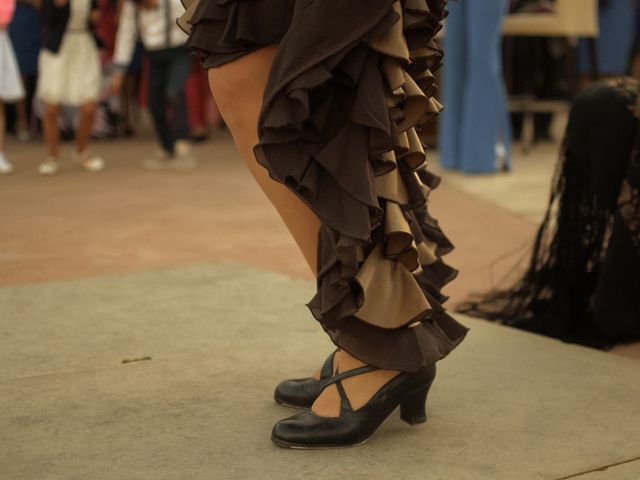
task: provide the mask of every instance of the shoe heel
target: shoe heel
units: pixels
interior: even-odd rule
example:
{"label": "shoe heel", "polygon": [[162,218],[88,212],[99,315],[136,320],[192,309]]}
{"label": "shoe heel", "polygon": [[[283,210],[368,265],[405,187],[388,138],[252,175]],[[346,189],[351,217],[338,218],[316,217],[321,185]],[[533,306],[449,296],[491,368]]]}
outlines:
{"label": "shoe heel", "polygon": [[415,392],[404,399],[400,405],[400,413],[401,419],[410,425],[415,425],[427,422],[426,407],[426,401],[429,390],[429,386]]}

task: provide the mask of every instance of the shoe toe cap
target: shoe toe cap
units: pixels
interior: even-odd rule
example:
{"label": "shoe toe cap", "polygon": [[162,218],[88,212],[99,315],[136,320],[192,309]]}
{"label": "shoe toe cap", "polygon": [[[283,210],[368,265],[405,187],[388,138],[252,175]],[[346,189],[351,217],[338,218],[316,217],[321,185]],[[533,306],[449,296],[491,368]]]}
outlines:
{"label": "shoe toe cap", "polygon": [[308,409],[291,417],[285,419],[275,424],[272,433],[272,441],[278,445],[291,448],[330,448],[346,443],[353,443],[349,438],[345,438],[343,434],[345,430],[340,418],[332,418],[318,417]]}
{"label": "shoe toe cap", "polygon": [[290,444],[300,445],[305,443],[305,422],[301,422],[299,418],[302,414],[299,414],[280,421],[275,424],[272,431],[272,439],[274,443],[287,445]]}
{"label": "shoe toe cap", "polygon": [[286,380],[280,383],[276,388],[274,392],[274,397],[277,403],[302,407],[310,407],[319,394],[317,386],[318,381],[313,379],[301,379],[299,380]]}

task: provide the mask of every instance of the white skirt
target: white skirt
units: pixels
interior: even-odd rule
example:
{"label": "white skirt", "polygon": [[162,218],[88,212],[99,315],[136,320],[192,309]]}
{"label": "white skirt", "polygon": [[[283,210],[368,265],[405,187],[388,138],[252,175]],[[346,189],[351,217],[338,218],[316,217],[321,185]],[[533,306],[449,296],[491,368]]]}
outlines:
{"label": "white skirt", "polygon": [[95,101],[99,98],[101,83],[101,68],[99,54],[93,36],[88,32],[72,31],[65,34],[57,54],[43,48],[39,56],[39,78],[36,95],[40,99],[48,103],[76,106]]}
{"label": "white skirt", "polygon": [[15,54],[9,37],[6,30],[0,30],[0,100],[9,103],[17,101],[23,98],[25,94]]}

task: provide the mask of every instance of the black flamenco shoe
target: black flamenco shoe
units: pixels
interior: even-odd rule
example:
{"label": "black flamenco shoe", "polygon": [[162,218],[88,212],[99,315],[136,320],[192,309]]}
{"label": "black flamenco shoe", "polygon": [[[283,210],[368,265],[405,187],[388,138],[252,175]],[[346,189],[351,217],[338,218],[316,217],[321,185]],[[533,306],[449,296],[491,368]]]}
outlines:
{"label": "black flamenco shoe", "polygon": [[401,373],[386,384],[361,408],[354,412],[351,406],[341,382],[348,378],[376,370],[378,368],[367,366],[344,372],[322,382],[322,389],[335,383],[341,399],[340,416],[336,418],[318,416],[309,409],[281,421],[274,426],[272,433],[272,440],[278,447],[298,449],[322,449],[352,447],[364,444],[391,413],[399,406],[401,419],[411,425],[423,423],[427,421],[425,405],[429,389],[435,377],[436,371],[435,365],[423,368],[416,373]]}
{"label": "black flamenco shoe", "polygon": [[274,394],[274,399],[279,405],[296,408],[307,408],[311,406],[320,394],[323,387],[321,382],[332,377],[333,373],[333,364],[335,355],[340,349],[336,349],[325,361],[320,372],[320,379],[310,378],[294,379],[282,381],[276,388]]}

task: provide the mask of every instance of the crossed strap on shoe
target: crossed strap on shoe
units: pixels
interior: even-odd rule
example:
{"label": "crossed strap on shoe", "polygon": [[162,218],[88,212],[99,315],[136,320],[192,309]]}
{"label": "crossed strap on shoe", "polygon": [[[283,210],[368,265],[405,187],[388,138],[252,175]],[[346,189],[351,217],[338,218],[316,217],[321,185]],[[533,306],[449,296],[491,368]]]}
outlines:
{"label": "crossed strap on shoe", "polygon": [[335,384],[340,396],[340,412],[338,417],[326,417],[315,414],[311,409],[306,409],[295,415],[277,422],[272,431],[272,441],[280,447],[305,449],[332,448],[361,445],[369,438],[389,415],[400,405],[401,419],[412,425],[425,422],[426,418],[425,404],[429,388],[435,375],[435,366],[415,373],[401,373],[384,385],[362,406],[354,411],[342,384],[345,379],[379,370],[377,367],[365,366],[337,374],[321,383],[323,389]]}
{"label": "crossed strap on shoe", "polygon": [[311,377],[285,380],[279,383],[274,392],[274,400],[279,404],[285,406],[299,408],[307,408],[311,406],[320,394],[322,390],[322,386],[321,382],[332,377],[334,372],[334,358],[339,349],[335,349],[326,359],[321,369],[319,378],[315,378]]}
{"label": "crossed strap on shoe", "polygon": [[320,381],[320,391],[322,392],[326,388],[334,384],[335,384],[340,396],[342,404],[341,405],[341,409],[346,406],[351,409],[352,409],[350,402],[342,384],[342,381],[349,378],[375,371],[380,370],[378,367],[368,366],[365,366],[357,368],[341,373],[339,373],[329,378],[324,379]]}
{"label": "crossed strap on shoe", "polygon": [[[326,380],[331,378],[333,374],[333,368],[336,354],[340,351],[340,349],[336,349],[328,356],[323,365],[320,372],[320,377],[319,382]],[[322,389],[322,384],[321,387]]]}

